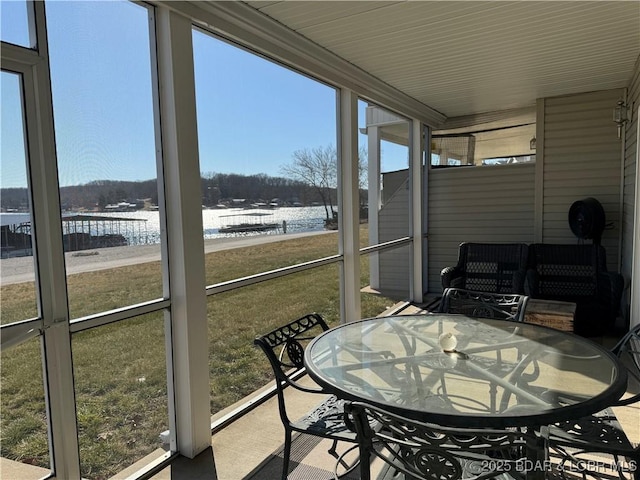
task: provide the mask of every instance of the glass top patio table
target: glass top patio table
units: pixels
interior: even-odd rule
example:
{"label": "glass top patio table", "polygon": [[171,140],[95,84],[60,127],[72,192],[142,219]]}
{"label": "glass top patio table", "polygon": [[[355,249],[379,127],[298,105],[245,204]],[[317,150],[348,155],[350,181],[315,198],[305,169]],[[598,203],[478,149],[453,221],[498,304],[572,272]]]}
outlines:
{"label": "glass top patio table", "polygon": [[538,325],[500,320],[471,318],[461,315],[435,314],[379,317],[347,323],[331,329],[316,337],[307,347],[304,359],[309,375],[322,386],[340,398],[368,402],[404,416],[427,422],[456,427],[482,427],[539,426],[590,414],[608,407],[624,393],[626,385],[626,372],[611,353],[599,345],[585,338]]}

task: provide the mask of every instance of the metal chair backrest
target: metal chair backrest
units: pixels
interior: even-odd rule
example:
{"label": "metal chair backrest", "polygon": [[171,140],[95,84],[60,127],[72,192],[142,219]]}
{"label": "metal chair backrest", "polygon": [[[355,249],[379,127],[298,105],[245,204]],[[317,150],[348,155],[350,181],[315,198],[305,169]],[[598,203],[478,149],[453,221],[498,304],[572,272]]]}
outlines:
{"label": "metal chair backrest", "polygon": [[[429,424],[407,419],[374,406],[358,402],[344,404],[347,422],[351,422],[357,433],[360,452],[361,480],[367,480],[371,478],[370,468],[371,456],[377,457],[387,464],[392,472],[405,474],[401,478],[420,480],[432,480],[436,478],[475,480],[498,477],[501,473],[516,472],[516,465],[524,465],[527,441],[536,442],[532,434],[514,429],[507,430],[485,429],[458,429]],[[370,424],[376,424],[377,428],[372,428]]]}
{"label": "metal chair backrest", "polygon": [[[307,344],[320,333],[329,329],[323,318],[317,313],[312,313],[299,318],[264,335],[255,338],[254,343],[262,349],[269,361],[274,372],[279,399],[280,413],[283,421],[290,422],[285,409],[284,389],[287,384],[301,390],[311,391],[312,389],[299,386],[293,379],[304,367],[304,350]],[[318,389],[313,393],[320,393],[323,391]]]}
{"label": "metal chair backrest", "polygon": [[270,362],[277,379],[284,380],[304,367],[303,361],[305,345],[320,333],[329,329],[323,318],[317,313],[310,313],[255,339],[253,343],[262,348]]}
{"label": "metal chair backrest", "polygon": [[473,317],[503,319],[523,322],[525,317],[525,312],[528,299],[527,295],[515,294],[503,294],[484,292],[480,292],[456,288],[447,288],[444,292],[440,304],[440,313],[458,313]]}
{"label": "metal chair backrest", "polygon": [[[274,372],[277,391],[279,412],[285,431],[285,440],[283,452],[282,475],[283,480],[288,478],[293,435],[296,432],[332,440],[332,445],[328,451],[335,459],[340,457],[336,450],[336,445],[340,441],[356,443],[355,433],[346,426],[344,419],[343,400],[338,399],[335,395],[331,395],[318,385],[309,385],[309,382],[299,383],[295,381],[304,374],[304,353],[306,345],[319,334],[330,328],[318,313],[310,313],[255,339],[254,344],[260,347],[268,358]],[[320,403],[304,415],[292,422],[287,411],[284,390],[287,386],[316,397]],[[355,465],[347,465],[345,469],[347,474]]]}

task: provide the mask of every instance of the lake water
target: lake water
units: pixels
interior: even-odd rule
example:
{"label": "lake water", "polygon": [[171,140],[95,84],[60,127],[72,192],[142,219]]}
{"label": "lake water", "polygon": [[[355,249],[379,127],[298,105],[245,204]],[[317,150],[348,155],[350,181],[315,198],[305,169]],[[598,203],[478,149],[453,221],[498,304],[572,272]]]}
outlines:
{"label": "lake water", "polygon": [[[323,230],[326,214],[323,206],[315,206],[311,207],[285,207],[270,209],[244,209],[240,208],[218,209],[202,209],[203,231],[204,238],[225,238],[242,236],[263,235],[269,233],[283,233],[283,222],[286,222],[286,232],[291,233],[296,232],[319,231]],[[160,228],[159,211],[136,211],[134,212],[116,212],[95,214],[101,217],[108,217],[134,219],[143,220],[135,225],[125,226],[118,232],[126,237],[129,244],[134,245],[159,243],[160,235]],[[260,232],[222,233],[218,229],[227,226],[237,225],[241,223],[265,223],[278,225],[276,229]]]}

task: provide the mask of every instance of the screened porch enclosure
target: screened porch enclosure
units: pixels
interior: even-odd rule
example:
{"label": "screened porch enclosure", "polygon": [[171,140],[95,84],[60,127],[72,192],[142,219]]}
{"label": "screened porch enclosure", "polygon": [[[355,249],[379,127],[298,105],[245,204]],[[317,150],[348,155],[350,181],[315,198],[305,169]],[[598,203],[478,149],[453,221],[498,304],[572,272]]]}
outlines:
{"label": "screened porch enclosure", "polygon": [[[265,360],[251,344],[257,335],[315,310],[332,326],[395,311],[399,304],[423,306],[441,294],[440,270],[455,262],[460,242],[577,243],[565,219],[571,203],[591,195],[603,203],[608,223],[602,238],[610,270],[622,273],[625,283],[619,321],[622,326],[639,322],[638,111],[640,103],[640,5],[630,2],[519,3],[497,6],[484,2],[243,2],[38,2],[28,0],[2,3],[2,145],[0,195],[3,223],[0,272],[2,473],[19,478],[194,478],[194,467],[208,478],[244,478],[279,449],[283,433],[275,415],[272,376]],[[230,460],[241,436],[255,436],[264,424],[264,442],[243,460]],[[274,228],[267,231],[225,231],[235,216],[247,224],[250,214]],[[3,227],[7,215],[23,217],[17,230]],[[611,121],[618,102],[625,104],[624,120]],[[9,249],[11,236],[20,237],[20,248]],[[599,27],[606,20],[618,26],[615,31]],[[515,51],[506,56],[505,35]],[[317,468],[323,460],[307,460]]]}
{"label": "screened porch enclosure", "polygon": [[[625,187],[620,181],[621,174],[628,180],[636,174],[627,168],[621,169],[620,144],[616,136],[616,124],[611,121],[611,107],[624,92],[618,89],[538,100],[539,108],[522,109],[473,118],[475,125],[433,131],[432,135],[431,168],[425,176],[427,194],[424,199],[429,232],[427,241],[426,292],[442,292],[440,273],[443,268],[456,263],[459,243],[466,242],[575,244],[584,242],[571,231],[568,212],[574,203],[593,196],[603,205],[607,225],[600,240],[607,253],[606,263],[609,271],[626,271],[621,245],[625,244],[627,224],[624,213],[629,211],[621,200]],[[402,170],[383,174],[382,194],[383,204],[379,211],[379,235],[384,241],[397,236],[399,231],[408,232],[397,222],[407,193],[408,171]],[[372,274],[380,292],[399,298],[408,284],[406,269],[407,253],[380,254],[380,273]],[[391,137],[397,118],[373,119],[370,125],[377,142]],[[629,324],[630,289],[623,298],[621,325]],[[482,149],[469,147],[484,142]],[[401,137],[395,135],[396,141],[402,143]]]}

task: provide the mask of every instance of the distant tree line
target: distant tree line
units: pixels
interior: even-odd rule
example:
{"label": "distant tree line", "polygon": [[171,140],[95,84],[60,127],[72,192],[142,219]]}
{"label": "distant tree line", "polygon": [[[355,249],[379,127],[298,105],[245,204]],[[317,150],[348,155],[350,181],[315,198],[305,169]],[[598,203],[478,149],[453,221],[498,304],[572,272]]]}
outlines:
{"label": "distant tree line", "polygon": [[[201,177],[202,205],[213,206],[220,203],[230,202],[234,199],[243,199],[248,203],[260,201],[269,202],[276,198],[283,203],[298,202],[306,206],[317,202],[322,204],[322,198],[317,189],[301,181],[261,174],[247,176],[238,174],[207,173]],[[103,210],[106,205],[123,202],[138,203],[143,199],[150,204],[158,205],[157,181],[153,179],[144,181],[123,181],[99,180],[75,186],[60,187],[60,197],[62,210]],[[28,192],[26,188],[2,188],[0,192],[0,207],[4,211],[10,210],[27,211],[29,207]],[[332,193],[335,199],[335,188]]]}
{"label": "distant tree line", "polygon": [[28,192],[26,188],[4,188],[0,190],[0,207],[4,211],[8,209],[14,209],[20,211],[27,211],[29,208],[29,203]]}
{"label": "distant tree line", "polygon": [[149,203],[157,204],[158,199],[157,184],[156,180],[149,180],[137,182],[129,181],[120,181],[100,180],[91,182],[82,185],[62,187],[60,190],[62,210],[72,210],[80,208],[92,209],[95,208],[102,210],[107,205],[122,202],[136,203],[138,199],[148,199]]}
{"label": "distant tree line", "polygon": [[214,206],[220,203],[225,203],[235,199],[243,199],[250,203],[260,201],[269,202],[276,199],[283,203],[292,204],[296,202],[307,205],[317,202],[321,202],[322,198],[313,187],[301,181],[280,177],[272,177],[265,174],[258,174],[248,176],[236,174],[208,173],[202,177],[203,206]]}
{"label": "distant tree line", "polygon": [[[214,173],[204,174],[201,178],[202,206],[211,207],[219,204],[232,205],[250,204],[260,202],[270,203],[275,201],[279,205],[305,205],[319,204],[324,206],[328,221],[336,218],[338,166],[336,148],[332,145],[295,151],[289,164],[281,166],[283,177],[274,177],[263,174],[249,175]],[[63,211],[93,210],[102,211],[107,206],[121,203],[136,204],[135,209],[158,204],[157,180],[153,179],[144,181],[121,181],[99,180],[80,185],[60,187],[61,206]],[[8,188],[0,190],[0,206],[3,211],[10,210],[26,211],[28,207],[28,189]],[[365,149],[361,148],[358,153],[358,181],[359,185],[361,214],[366,206],[367,162],[367,154]]]}

